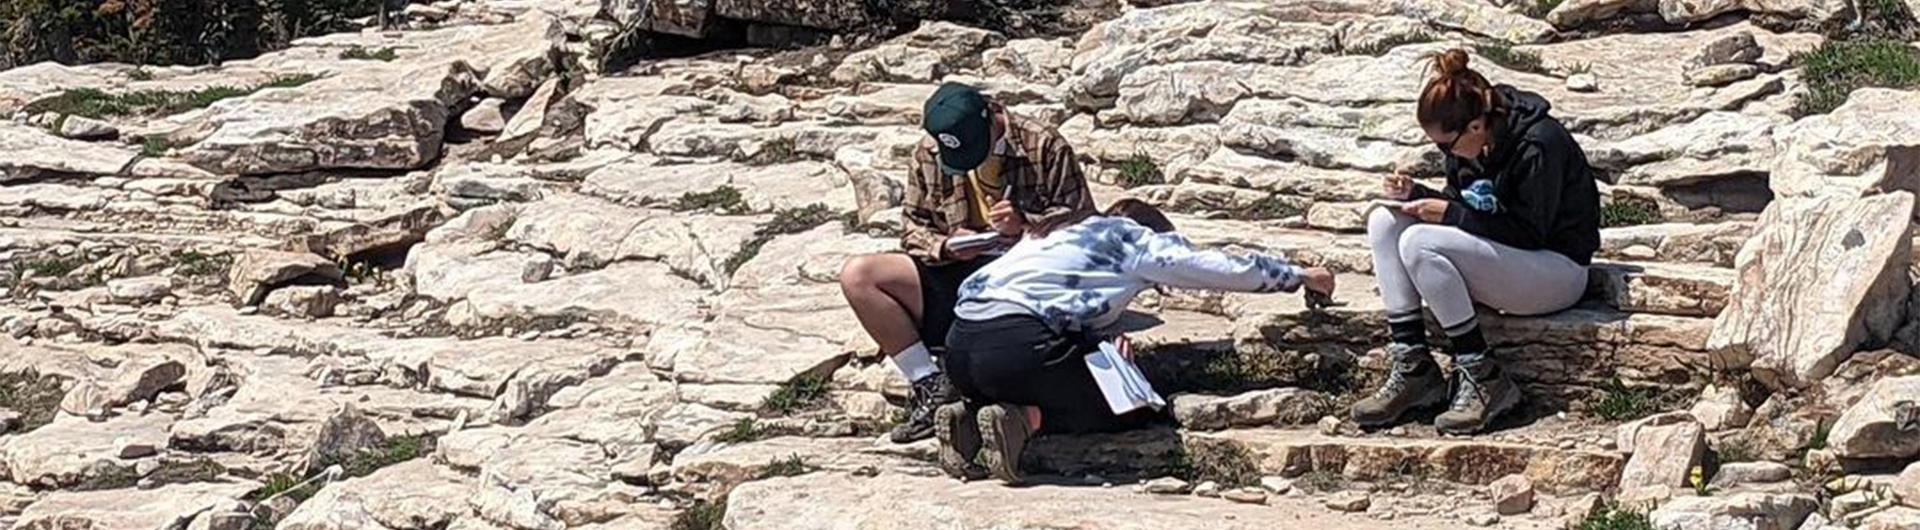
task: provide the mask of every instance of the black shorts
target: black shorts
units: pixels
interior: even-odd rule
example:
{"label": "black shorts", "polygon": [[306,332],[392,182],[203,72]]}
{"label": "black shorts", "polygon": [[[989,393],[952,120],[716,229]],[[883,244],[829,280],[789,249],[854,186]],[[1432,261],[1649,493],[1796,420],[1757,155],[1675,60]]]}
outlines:
{"label": "black shorts", "polygon": [[945,364],[954,387],[970,402],[982,404],[1005,403],[1035,406],[1043,409],[1043,433],[1116,432],[1164,422],[1165,414],[1145,408],[1119,417],[1113,414],[1083,357],[1099,344],[1087,336],[1058,334],[1033,315],[1011,315],[982,321],[958,320],[951,329]]}
{"label": "black shorts", "polygon": [[994,256],[983,256],[973,260],[961,262],[951,262],[938,265],[930,265],[917,258],[913,259],[921,288],[923,313],[920,321],[919,334],[923,344],[930,348],[944,348],[946,338],[955,318],[954,311],[958,301],[958,290],[967,277],[993,261]]}

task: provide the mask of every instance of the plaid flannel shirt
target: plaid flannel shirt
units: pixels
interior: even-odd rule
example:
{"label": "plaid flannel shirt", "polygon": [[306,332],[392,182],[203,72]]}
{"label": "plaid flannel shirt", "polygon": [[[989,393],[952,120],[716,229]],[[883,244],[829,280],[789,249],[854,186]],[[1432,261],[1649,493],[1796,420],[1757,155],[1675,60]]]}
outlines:
{"label": "plaid flannel shirt", "polygon": [[[1016,197],[1039,201],[1049,206],[1039,215],[1029,218],[1035,223],[1048,223],[1079,214],[1095,212],[1095,207],[1081,168],[1071,147],[1057,131],[1043,123],[1008,113],[996,103],[993,108],[1009,118],[1006,132],[1008,148],[1001,171],[1004,183]],[[942,264],[952,260],[942,252],[948,239],[958,227],[983,232],[991,229],[988,219],[980,219],[973,205],[968,174],[948,176],[939,168],[937,144],[929,137],[923,139],[913,155],[904,204],[905,230],[900,242],[907,254],[928,264]]]}

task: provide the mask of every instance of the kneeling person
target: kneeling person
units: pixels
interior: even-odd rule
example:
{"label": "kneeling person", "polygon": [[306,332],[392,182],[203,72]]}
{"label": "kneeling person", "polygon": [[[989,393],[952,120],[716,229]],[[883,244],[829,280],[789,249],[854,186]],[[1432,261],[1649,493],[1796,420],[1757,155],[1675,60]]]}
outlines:
{"label": "kneeling person", "polygon": [[941,407],[936,421],[942,468],[955,477],[979,476],[981,465],[995,477],[1008,482],[1019,481],[1018,460],[1028,438],[1038,432],[1061,433],[1113,431],[1128,425],[1112,412],[1082,357],[1096,341],[1110,336],[1131,299],[1152,286],[1255,292],[1295,292],[1303,286],[1314,292],[1332,294],[1335,276],[1323,268],[1300,268],[1279,257],[1264,255],[1240,256],[1196,248],[1153,209],[1137,203],[1116,208],[1120,216],[1079,216],[1051,224],[1030,224],[1024,240],[962,282],[955,321],[947,339],[949,376],[966,401]]}

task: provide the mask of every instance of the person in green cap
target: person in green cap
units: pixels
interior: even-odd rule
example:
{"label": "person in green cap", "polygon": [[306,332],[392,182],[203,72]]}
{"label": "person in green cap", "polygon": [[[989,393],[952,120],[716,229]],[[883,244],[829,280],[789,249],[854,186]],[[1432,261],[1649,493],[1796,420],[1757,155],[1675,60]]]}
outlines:
{"label": "person in green cap", "polygon": [[[956,82],[941,85],[925,103],[922,125],[928,135],[914,151],[904,204],[903,253],[867,255],[848,260],[839,277],[845,297],[864,328],[912,384],[907,419],[889,434],[894,443],[908,443],[933,436],[936,407],[957,398],[931,351],[941,348],[953,322],[960,283],[1025,234],[1028,223],[1049,227],[1058,221],[1096,211],[1072,148],[1053,127],[1011,113],[973,87]],[[1052,204],[1042,212],[1016,213],[1014,202]]]}

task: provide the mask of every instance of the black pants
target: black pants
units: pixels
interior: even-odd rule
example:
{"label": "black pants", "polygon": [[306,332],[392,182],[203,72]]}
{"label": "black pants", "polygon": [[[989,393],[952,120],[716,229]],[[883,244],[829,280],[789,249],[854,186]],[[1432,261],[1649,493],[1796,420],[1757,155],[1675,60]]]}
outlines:
{"label": "black pants", "polygon": [[943,348],[955,319],[954,310],[958,300],[958,289],[966,278],[993,261],[994,256],[983,256],[969,261],[953,262],[937,265],[930,265],[919,259],[913,259],[920,284],[923,310],[918,330],[922,344],[933,349]]}
{"label": "black pants", "polygon": [[1111,432],[1140,427],[1163,418],[1163,414],[1144,409],[1121,416],[1112,413],[1083,358],[1098,342],[1082,337],[1067,337],[1053,331],[1035,317],[1023,315],[1000,317],[983,321],[956,319],[947,338],[946,372],[967,401],[979,405],[1006,403],[1040,407],[1043,417],[1043,433]]}

